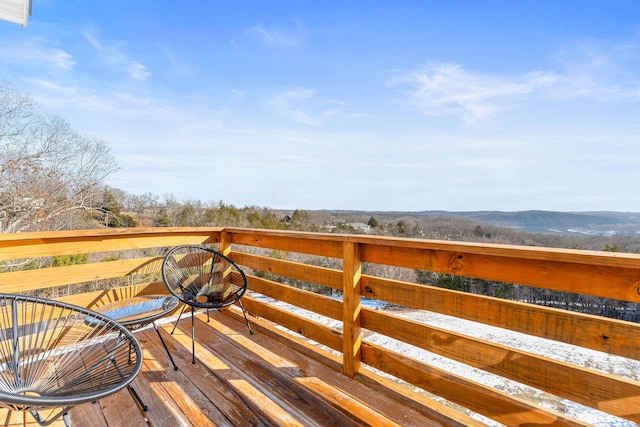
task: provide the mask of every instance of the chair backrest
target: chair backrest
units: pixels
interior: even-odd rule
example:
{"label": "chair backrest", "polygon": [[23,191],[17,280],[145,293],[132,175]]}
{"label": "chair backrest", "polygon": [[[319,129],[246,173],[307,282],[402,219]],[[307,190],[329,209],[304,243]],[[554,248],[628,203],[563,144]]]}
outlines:
{"label": "chair backrest", "polygon": [[164,282],[170,292],[186,304],[203,308],[220,308],[234,303],[243,296],[247,288],[247,280],[245,274],[231,259],[208,247],[199,245],[183,245],[172,248],[165,256],[162,266],[162,274]]}
{"label": "chair backrest", "polygon": [[65,407],[98,400],[115,392],[129,384],[139,372],[142,366],[142,351],[139,343],[126,327],[96,312],[69,304],[47,299],[9,294],[0,294],[0,406],[11,410],[32,411],[48,408]]}

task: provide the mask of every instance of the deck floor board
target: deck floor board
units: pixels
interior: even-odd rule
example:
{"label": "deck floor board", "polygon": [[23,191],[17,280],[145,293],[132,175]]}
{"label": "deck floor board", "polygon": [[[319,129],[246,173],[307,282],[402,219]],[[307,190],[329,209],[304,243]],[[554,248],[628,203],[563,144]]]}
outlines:
{"label": "deck floor board", "polygon": [[[144,350],[144,367],[132,385],[150,409],[144,413],[129,390],[125,389],[98,402],[78,406],[69,411],[73,427],[94,426],[107,427],[130,426],[275,426],[279,425],[326,426],[402,425],[409,426],[478,425],[476,421],[461,416],[454,420],[439,412],[439,405],[426,398],[406,395],[403,390],[372,374],[359,375],[352,379],[342,375],[339,356],[316,348],[302,340],[285,333],[264,320],[253,319],[254,335],[249,334],[244,320],[235,309],[212,313],[208,323],[206,313],[196,315],[196,364],[191,364],[191,316],[184,316],[172,336],[173,323],[160,324],[160,330],[179,368],[175,372],[155,331],[151,328],[135,332]],[[0,410],[0,425],[33,425],[30,415],[24,417],[28,424],[21,423],[23,414]],[[63,425],[59,419],[55,426]]]}

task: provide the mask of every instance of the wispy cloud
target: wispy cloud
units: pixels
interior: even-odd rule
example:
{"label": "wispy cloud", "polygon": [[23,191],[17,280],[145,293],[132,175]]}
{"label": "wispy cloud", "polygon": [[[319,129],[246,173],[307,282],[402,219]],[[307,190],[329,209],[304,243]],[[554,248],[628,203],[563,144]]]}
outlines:
{"label": "wispy cloud", "polygon": [[431,63],[421,69],[401,72],[388,81],[389,86],[399,88],[423,114],[433,116],[456,115],[468,124],[534,100],[558,101],[582,97],[613,101],[640,100],[640,41],[608,45],[582,42],[563,47],[556,56],[556,62],[547,66],[553,71],[533,71],[518,75],[485,74],[465,69],[461,65],[450,63]]}
{"label": "wispy cloud", "polygon": [[52,80],[32,78],[26,80],[36,99],[46,110],[57,111],[66,117],[68,111],[81,111],[88,116],[103,117],[100,124],[93,127],[99,128],[108,123],[113,123],[113,129],[117,128],[116,123],[128,122],[131,127],[126,130],[134,133],[140,128],[140,134],[146,138],[156,132],[178,138],[197,140],[210,135],[214,132],[224,129],[224,118],[227,112],[224,108],[216,108],[205,99],[196,97],[166,98],[146,95],[113,86],[97,87],[78,85],[73,82],[67,85],[60,84]]}
{"label": "wispy cloud", "polygon": [[267,106],[281,116],[298,123],[310,126],[320,126],[328,118],[344,113],[345,105],[343,102],[318,97],[316,91],[311,89],[297,88],[292,88],[275,95],[268,100]]}
{"label": "wispy cloud", "polygon": [[243,99],[246,95],[247,94],[243,91],[235,89],[230,89],[231,99],[233,101],[237,101]]}
{"label": "wispy cloud", "polygon": [[32,85],[37,86],[46,90],[57,93],[62,94],[70,95],[76,93],[76,89],[72,87],[67,87],[55,82],[50,80],[40,79],[33,79],[29,81],[31,81]]}
{"label": "wispy cloud", "polygon": [[466,123],[470,123],[505,109],[511,108],[517,101],[558,83],[562,78],[554,73],[533,72],[513,78],[471,72],[465,70],[459,65],[449,63],[429,64],[423,70],[415,70],[404,74],[389,81],[390,85],[395,87],[401,86],[413,104],[423,113],[430,116],[440,116],[452,114],[460,115]]}
{"label": "wispy cloud", "polygon": [[64,69],[72,69],[76,63],[73,59],[72,55],[60,49],[54,49],[44,56],[55,68]]}
{"label": "wispy cloud", "polygon": [[46,109],[56,110],[79,109],[85,111],[97,112],[111,114],[116,113],[121,110],[122,105],[117,102],[112,93],[99,93],[91,88],[74,85],[63,85],[48,79],[30,78],[25,79],[26,85],[32,88],[32,92],[40,104]]}
{"label": "wispy cloud", "polygon": [[259,23],[249,29],[249,33],[255,38],[262,43],[272,47],[295,47],[301,45],[303,40],[303,31],[301,26],[298,22],[293,26],[288,27],[278,26],[269,26]]}
{"label": "wispy cloud", "polygon": [[145,65],[133,59],[126,53],[122,42],[110,41],[102,42],[94,35],[89,32],[85,32],[84,37],[96,51],[100,60],[106,65],[124,72],[132,79],[143,81],[149,77],[150,73]]}
{"label": "wispy cloud", "polygon": [[51,47],[49,42],[39,39],[29,39],[21,42],[9,43],[4,43],[0,44],[0,61],[4,60],[14,62],[25,64],[36,64],[51,69],[68,70],[73,69],[76,63],[71,54],[61,49]]}
{"label": "wispy cloud", "polygon": [[193,74],[194,70],[190,60],[181,55],[177,54],[171,49],[165,45],[160,44],[159,47],[160,53],[161,51],[169,64],[169,70],[174,74],[181,76],[189,76]]}
{"label": "wispy cloud", "polygon": [[613,43],[608,43],[593,41],[584,41],[565,46],[559,50],[555,58],[558,65],[566,77],[566,84],[563,93],[569,96],[581,96],[612,100],[640,100],[640,35],[630,40]]}
{"label": "wispy cloud", "polygon": [[311,126],[316,126],[320,125],[320,119],[303,110],[299,107],[294,105],[299,102],[311,99],[315,94],[315,90],[296,88],[278,94],[271,99],[268,103],[271,108],[279,114],[298,123],[305,124]]}

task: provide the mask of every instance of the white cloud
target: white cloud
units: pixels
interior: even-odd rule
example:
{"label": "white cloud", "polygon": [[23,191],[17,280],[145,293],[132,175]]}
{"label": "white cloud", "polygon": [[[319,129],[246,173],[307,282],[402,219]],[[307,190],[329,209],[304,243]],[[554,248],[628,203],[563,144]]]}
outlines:
{"label": "white cloud", "polygon": [[275,95],[269,102],[269,106],[279,114],[298,123],[305,124],[311,126],[316,126],[320,125],[320,119],[294,106],[297,102],[311,99],[315,94],[315,90],[297,88]]}
{"label": "white cloud", "polygon": [[589,97],[608,100],[640,100],[640,40],[637,36],[634,40],[610,44],[594,42],[578,42],[561,48],[555,58],[566,77],[566,84],[562,93],[568,96],[581,97]]}
{"label": "white cloud", "polygon": [[0,46],[0,61],[5,62],[42,65],[50,69],[71,70],[76,64],[72,55],[65,51],[60,49],[50,47],[48,42],[38,39],[32,39],[21,42],[13,43],[2,43]]}
{"label": "white cloud", "polygon": [[76,93],[76,89],[72,87],[66,87],[59,84],[55,82],[49,80],[39,79],[33,79],[29,81],[35,86],[37,86],[52,92],[57,93],[63,94],[66,96]]}
{"label": "white cloud", "polygon": [[304,124],[310,126],[318,126],[322,125],[325,119],[343,114],[348,104],[339,101],[317,97],[317,92],[311,89],[297,88],[293,88],[277,94],[268,100],[267,104],[269,108],[284,117],[297,123]]}
{"label": "white cloud", "polygon": [[640,40],[634,40],[613,44],[579,41],[561,48],[555,58],[555,62],[548,65],[555,71],[533,71],[517,75],[485,74],[468,70],[457,64],[449,63],[431,63],[421,69],[402,72],[387,82],[391,86],[400,88],[408,97],[409,101],[424,114],[430,116],[456,115],[468,124],[506,110],[516,108],[525,103],[540,100],[554,102],[578,98],[588,98],[615,102],[640,100]]}
{"label": "white cloud", "polygon": [[172,73],[179,76],[191,76],[194,74],[194,70],[193,65],[190,60],[187,59],[182,55],[177,54],[171,49],[165,45],[159,44],[159,49],[167,60],[169,64],[167,69]]}
{"label": "white cloud", "polygon": [[242,99],[246,96],[246,92],[239,90],[234,89],[230,89],[231,99],[233,101],[237,101]]}
{"label": "white cloud", "polygon": [[147,67],[140,63],[136,61],[130,61],[127,65],[127,71],[131,78],[138,80],[146,80],[150,73],[147,68]]}
{"label": "white cloud", "polygon": [[302,44],[303,34],[301,27],[298,23],[295,27],[284,27],[266,26],[261,23],[259,23],[250,28],[249,32],[251,35],[262,43],[272,47],[295,47]]}
{"label": "white cloud", "polygon": [[72,55],[62,50],[58,49],[53,49],[55,50],[51,51],[48,57],[50,63],[54,65],[56,68],[65,69],[69,70],[73,68],[76,63],[73,59]]}
{"label": "white cloud", "polygon": [[115,69],[123,72],[133,79],[143,81],[147,79],[150,75],[147,67],[138,61],[131,58],[125,51],[123,43],[108,41],[105,43],[101,42],[98,38],[89,32],[85,32],[84,37],[96,51],[101,62]]}
{"label": "white cloud", "polygon": [[429,65],[423,69],[410,72],[388,82],[393,86],[404,85],[411,101],[423,113],[430,116],[440,116],[452,114],[460,115],[466,123],[470,123],[505,109],[512,108],[515,102],[558,83],[561,77],[552,73],[533,72],[514,78],[509,78],[470,72],[463,69],[459,65],[447,63]]}

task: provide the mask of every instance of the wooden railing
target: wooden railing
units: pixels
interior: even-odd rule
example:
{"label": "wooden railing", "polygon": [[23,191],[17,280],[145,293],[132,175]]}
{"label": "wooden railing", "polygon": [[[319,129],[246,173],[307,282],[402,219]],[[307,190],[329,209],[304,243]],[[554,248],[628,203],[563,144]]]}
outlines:
{"label": "wooden railing", "polygon": [[[585,421],[539,405],[540,392],[640,423],[640,384],[634,371],[640,359],[640,324],[536,305],[461,292],[370,274],[372,264],[475,278],[640,303],[640,255],[630,254],[381,237],[224,228],[153,228],[10,234],[0,235],[0,293],[28,292],[61,299],[90,308],[132,295],[166,292],[159,273],[163,255],[170,246],[188,243],[209,244],[220,249],[248,271],[250,293],[243,298],[245,308],[255,317],[266,319],[342,354],[344,375],[353,376],[370,367],[506,425],[581,425]],[[401,316],[400,311],[451,316],[472,325],[497,327],[500,333],[534,337],[548,347],[570,345],[574,352],[612,355],[612,364],[624,364],[632,371],[627,375],[591,367],[588,355],[578,362],[551,358],[538,348],[514,347],[469,333]],[[465,374],[473,369],[448,370],[414,356],[417,350],[530,387],[533,400],[486,384]],[[88,263],[47,267],[52,256],[62,260],[76,254],[89,254]],[[287,285],[289,280],[333,290],[333,296]],[[393,304],[394,310],[377,310],[362,303],[366,298]],[[408,349],[399,351],[369,337],[388,337]],[[308,311],[335,323],[313,320]]]}

